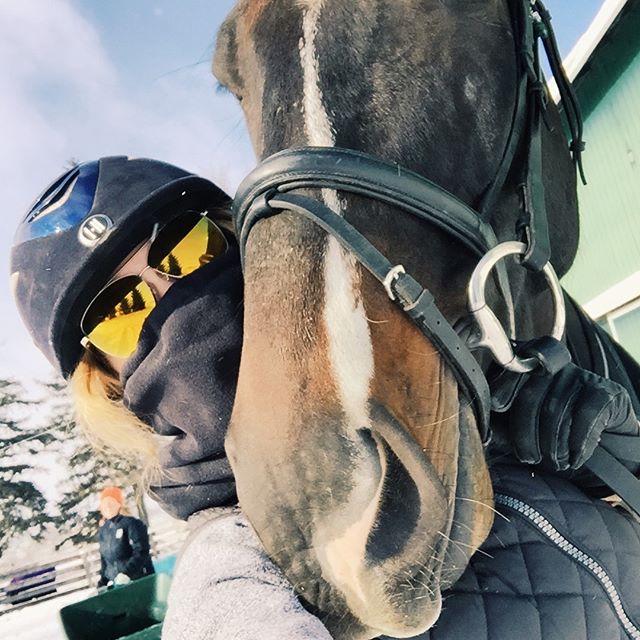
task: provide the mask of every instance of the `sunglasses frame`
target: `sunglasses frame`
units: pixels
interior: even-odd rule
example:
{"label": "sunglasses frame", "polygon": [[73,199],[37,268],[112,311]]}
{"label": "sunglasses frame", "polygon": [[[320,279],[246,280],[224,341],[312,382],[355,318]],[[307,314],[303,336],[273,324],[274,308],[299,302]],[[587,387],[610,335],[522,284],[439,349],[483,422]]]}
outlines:
{"label": "sunglasses frame", "polygon": [[[80,343],[86,350],[92,344],[88,335],[83,326],[88,313],[96,301],[105,291],[109,287],[123,279],[135,277],[139,280],[138,284],[143,283],[148,287],[156,304],[162,296],[157,293],[142,276],[149,268],[167,281],[179,280],[195,272],[199,269],[227,252],[229,248],[229,243],[223,230],[213,219],[208,216],[208,211],[199,211],[191,209],[179,214],[162,224],[155,222],[150,237],[133,251],[123,262],[118,271],[138,253],[146,247],[146,253],[145,260],[147,264],[141,271],[133,271],[129,273],[123,273],[110,279],[96,294],[87,306],[80,320],[80,329],[83,335]],[[194,213],[203,218],[219,232],[220,236],[224,241],[224,249],[208,263],[204,264],[187,274],[179,275],[170,274],[160,270],[156,267],[151,266],[148,262],[151,249],[154,243],[166,227],[183,216]],[[92,346],[109,355],[116,356],[97,346]],[[149,313],[153,311],[154,306]]]}

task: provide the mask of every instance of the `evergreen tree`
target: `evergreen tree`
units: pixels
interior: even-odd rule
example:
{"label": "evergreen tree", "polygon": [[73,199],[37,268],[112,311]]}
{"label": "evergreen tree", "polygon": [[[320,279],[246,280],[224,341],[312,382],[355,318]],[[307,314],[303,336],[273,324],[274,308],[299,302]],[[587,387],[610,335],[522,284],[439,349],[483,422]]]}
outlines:
{"label": "evergreen tree", "polygon": [[135,311],[145,310],[146,306],[144,299],[138,288],[134,288],[132,292],[132,305],[131,310]]}
{"label": "evergreen tree", "polygon": [[[96,541],[98,526],[98,493],[104,486],[117,485],[122,487],[132,506],[140,476],[130,463],[93,447],[83,432],[75,423],[67,385],[61,380],[44,385],[46,393],[40,401],[27,400],[21,387],[12,381],[0,379],[0,557],[12,540],[26,533],[34,540],[41,540],[47,530],[56,529],[59,547],[67,541],[77,544]],[[54,459],[62,472],[55,473],[64,478],[60,486],[61,498],[54,504],[47,504],[47,499],[34,480],[34,472],[43,471],[40,464],[44,450]],[[144,518],[143,508],[138,504],[138,510]],[[32,418],[33,412],[37,411],[37,421]]]}
{"label": "evergreen tree", "polygon": [[26,425],[28,415],[27,411],[38,403],[24,399],[24,391],[18,384],[10,380],[0,380],[0,557],[13,537],[28,532],[31,537],[37,540],[42,538],[46,526],[52,519],[47,509],[46,498],[37,486],[29,477],[29,472],[37,468],[36,463],[38,454],[53,441],[54,436],[38,427],[30,428]]}
{"label": "evergreen tree", "polygon": [[179,261],[176,256],[171,252],[168,257],[168,267],[167,272],[175,276],[182,275],[182,268]]}
{"label": "evergreen tree", "polygon": [[98,493],[106,485],[120,485],[131,503],[137,481],[136,473],[130,463],[101,450],[97,450],[92,446],[82,430],[74,422],[69,394],[65,384],[55,382],[46,385],[51,400],[49,426],[57,436],[57,448],[61,457],[66,460],[67,472],[66,477],[61,487],[63,494],[57,506],[59,513],[56,523],[61,538],[58,547],[68,540],[76,544],[96,541],[99,518],[98,505]]}
{"label": "evergreen tree", "polygon": [[129,312],[131,311],[131,303],[128,298],[129,297],[124,297],[118,306],[118,309],[120,313],[120,315],[125,315]]}

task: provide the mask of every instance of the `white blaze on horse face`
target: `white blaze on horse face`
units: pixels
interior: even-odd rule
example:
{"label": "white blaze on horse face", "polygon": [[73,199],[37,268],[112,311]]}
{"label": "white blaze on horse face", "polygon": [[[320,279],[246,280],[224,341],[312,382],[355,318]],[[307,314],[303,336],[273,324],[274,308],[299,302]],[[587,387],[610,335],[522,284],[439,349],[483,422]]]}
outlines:
{"label": "white blaze on horse face", "polygon": [[[366,548],[370,533],[375,525],[386,474],[387,456],[383,447],[376,442],[380,461],[370,458],[353,461],[354,471],[361,480],[355,487],[348,502],[332,517],[330,522],[318,523],[313,539],[313,544],[324,575],[342,590],[352,611],[367,611],[367,576],[365,562],[367,557]],[[338,522],[350,523],[336,535]],[[357,519],[353,521],[353,514],[360,514]],[[379,462],[380,468],[375,468]]]}
{"label": "white blaze on horse face", "polygon": [[351,428],[358,429],[369,425],[369,416],[368,405],[370,381],[373,375],[373,352],[367,320],[361,298],[356,298],[356,287],[359,283],[353,258],[345,253],[334,238],[329,238],[325,257],[325,294],[324,319],[329,341],[330,356],[343,408]]}
{"label": "white blaze on horse face", "polygon": [[[331,362],[342,405],[352,428],[360,428],[369,425],[368,401],[370,380],[373,374],[373,351],[368,324],[359,291],[360,281],[354,257],[343,250],[334,237],[329,237],[327,245],[324,270],[325,282],[325,302],[323,316],[328,337]],[[319,17],[324,5],[324,0],[308,0],[303,22],[303,35],[300,42],[300,54],[304,80],[304,92],[303,109],[307,137],[309,145],[335,147],[335,133],[324,105],[315,46]],[[332,190],[322,190],[324,203],[338,214],[342,213],[341,203],[336,192]]]}
{"label": "white blaze on horse face", "polygon": [[325,108],[320,83],[319,63],[316,55],[315,40],[317,34],[319,17],[324,5],[324,0],[306,0],[307,7],[303,20],[303,34],[299,44],[304,83],[303,107],[306,131],[309,144],[315,146],[335,146],[335,132],[332,126]]}

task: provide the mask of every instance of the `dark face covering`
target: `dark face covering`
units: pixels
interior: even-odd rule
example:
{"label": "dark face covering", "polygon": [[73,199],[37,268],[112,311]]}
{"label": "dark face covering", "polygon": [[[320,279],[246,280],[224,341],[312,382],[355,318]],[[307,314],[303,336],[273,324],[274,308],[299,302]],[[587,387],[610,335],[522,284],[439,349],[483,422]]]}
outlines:
{"label": "dark face covering", "polygon": [[242,276],[237,247],[233,244],[225,255],[175,283],[160,301],[145,323],[137,350],[126,363],[121,374],[125,406],[150,426],[161,438],[159,458],[162,478],[152,480],[151,493],[168,512],[180,518],[185,518],[199,510],[235,502],[235,483],[224,449],[224,441],[234,401],[242,343],[243,293]]}

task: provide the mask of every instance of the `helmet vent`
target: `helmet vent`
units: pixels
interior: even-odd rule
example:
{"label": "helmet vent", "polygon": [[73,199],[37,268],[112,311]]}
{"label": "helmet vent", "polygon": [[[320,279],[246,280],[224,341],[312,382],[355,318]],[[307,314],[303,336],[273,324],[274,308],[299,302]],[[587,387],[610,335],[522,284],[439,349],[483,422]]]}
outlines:
{"label": "helmet vent", "polygon": [[69,199],[79,175],[80,171],[80,167],[75,167],[60,178],[46,189],[44,193],[39,197],[29,211],[26,222],[31,222],[40,217],[55,210],[64,204]]}

